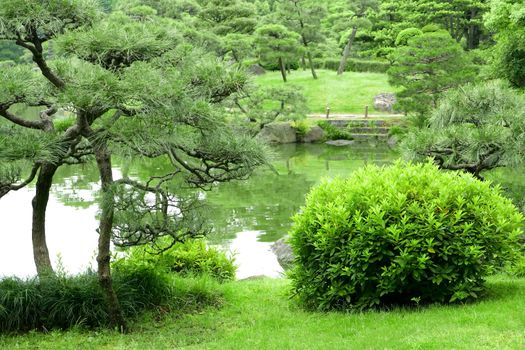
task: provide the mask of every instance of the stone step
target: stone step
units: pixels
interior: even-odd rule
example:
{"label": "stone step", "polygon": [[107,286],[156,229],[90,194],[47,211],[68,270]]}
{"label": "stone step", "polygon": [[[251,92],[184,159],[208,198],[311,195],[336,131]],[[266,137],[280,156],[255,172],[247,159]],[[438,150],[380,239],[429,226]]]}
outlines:
{"label": "stone step", "polygon": [[326,122],[336,127],[345,128],[349,125],[357,127],[372,127],[374,126],[379,127],[383,127],[391,124],[384,120],[376,120],[372,119],[368,120],[364,119],[355,120],[349,119],[326,119]]}
{"label": "stone step", "polygon": [[391,128],[381,127],[356,127],[350,126],[352,127],[347,127],[347,131],[348,129],[351,133],[362,134],[388,134],[390,129]]}
{"label": "stone step", "polygon": [[370,133],[366,133],[368,134],[351,134],[351,137],[356,141],[362,141],[375,140],[382,141],[386,142],[388,139],[388,134]]}

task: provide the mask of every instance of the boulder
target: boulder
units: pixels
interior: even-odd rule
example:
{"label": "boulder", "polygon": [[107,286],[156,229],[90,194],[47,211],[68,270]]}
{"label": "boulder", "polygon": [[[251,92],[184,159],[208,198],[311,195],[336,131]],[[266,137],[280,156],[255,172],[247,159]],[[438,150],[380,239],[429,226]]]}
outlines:
{"label": "boulder", "polygon": [[303,142],[307,143],[311,143],[318,142],[323,140],[325,136],[325,134],[324,130],[320,127],[316,125],[316,126],[311,127],[306,133],[302,139]]}
{"label": "boulder", "polygon": [[265,125],[261,131],[259,132],[258,137],[267,142],[270,143],[280,144],[293,143],[297,142],[296,130],[288,123],[276,123],[278,122]]}
{"label": "boulder", "polygon": [[389,137],[387,143],[389,147],[393,148],[398,144],[398,140],[397,136],[394,135]]}
{"label": "boulder", "polygon": [[393,107],[397,100],[396,99],[395,95],[391,93],[383,93],[376,95],[374,98],[373,105],[376,111],[393,112]]}
{"label": "boulder", "polygon": [[353,140],[329,140],[331,141],[327,141],[326,144],[336,146],[345,146],[352,145],[356,142]]}
{"label": "boulder", "polygon": [[259,76],[260,75],[264,75],[266,72],[264,68],[258,64],[253,64],[247,68],[247,72],[253,75]]}
{"label": "boulder", "polygon": [[277,241],[271,246],[271,250],[276,254],[278,262],[285,270],[291,267],[293,263],[294,259],[293,252],[291,246],[287,242],[289,236],[285,236]]}

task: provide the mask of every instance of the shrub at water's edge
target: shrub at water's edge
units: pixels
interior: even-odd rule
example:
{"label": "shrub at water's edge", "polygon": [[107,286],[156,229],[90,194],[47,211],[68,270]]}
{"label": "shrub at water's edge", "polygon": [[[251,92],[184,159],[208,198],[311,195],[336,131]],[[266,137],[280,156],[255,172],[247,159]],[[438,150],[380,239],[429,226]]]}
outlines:
{"label": "shrub at water's edge", "polygon": [[162,249],[162,243],[159,242],[160,246],[156,249],[146,246],[134,247],[129,249],[126,257],[115,262],[113,266],[125,266],[137,264],[141,265],[145,264],[152,267],[157,270],[179,274],[183,276],[192,275],[207,275],[221,282],[227,281],[235,279],[236,268],[233,257],[229,257],[226,253],[216,248],[207,245],[205,240],[199,239],[192,239],[184,242],[180,242]]}
{"label": "shrub at water's edge", "polygon": [[311,191],[302,212],[294,217],[295,224],[292,230],[291,242],[296,258],[296,264],[290,274],[294,293],[306,307],[314,309],[359,309],[396,304],[464,301],[478,298],[483,291],[484,278],[495,268],[516,257],[523,218],[511,202],[500,194],[500,190],[467,174],[441,171],[431,164],[416,165],[399,162],[389,167],[368,166],[355,172],[347,180],[339,179],[325,181]]}

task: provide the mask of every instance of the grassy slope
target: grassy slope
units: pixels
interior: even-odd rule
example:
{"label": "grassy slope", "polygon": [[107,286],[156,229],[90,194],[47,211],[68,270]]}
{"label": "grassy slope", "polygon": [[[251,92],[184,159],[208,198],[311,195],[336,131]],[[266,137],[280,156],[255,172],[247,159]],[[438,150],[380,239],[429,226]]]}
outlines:
{"label": "grassy slope", "polygon": [[[287,84],[301,87],[307,99],[309,107],[312,113],[325,113],[327,104],[329,104],[331,109],[331,113],[353,113],[364,114],[365,105],[368,105],[370,113],[378,113],[373,108],[373,97],[380,93],[396,91],[388,83],[386,74],[374,73],[345,72],[342,76],[337,76],[335,71],[321,70],[318,71],[319,79],[315,81],[312,77],[310,71],[297,70],[299,71],[293,71],[289,77],[289,81]],[[282,86],[284,83],[279,72],[269,72],[256,78],[256,83],[262,86]]]}
{"label": "grassy slope", "polygon": [[226,296],[226,305],[220,309],[209,309],[202,313],[177,318],[169,318],[159,323],[151,321],[136,324],[134,333],[125,336],[111,331],[94,332],[71,331],[67,332],[53,332],[47,335],[36,333],[15,337],[0,338],[0,347],[7,349],[168,349],[176,348],[191,349],[466,349],[525,349],[525,279],[512,280],[504,277],[494,277],[489,282],[490,297],[476,304],[441,307],[434,306],[417,310],[399,310],[391,312],[371,312],[359,314],[325,313],[310,313],[302,311],[285,297],[289,281],[264,279],[236,282],[222,286]]}

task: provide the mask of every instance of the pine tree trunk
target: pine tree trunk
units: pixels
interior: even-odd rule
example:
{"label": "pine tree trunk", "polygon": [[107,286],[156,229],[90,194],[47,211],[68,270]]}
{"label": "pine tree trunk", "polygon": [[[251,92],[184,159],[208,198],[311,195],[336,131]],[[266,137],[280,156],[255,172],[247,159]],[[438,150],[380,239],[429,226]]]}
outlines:
{"label": "pine tree trunk", "polygon": [[111,156],[105,145],[97,145],[95,152],[96,159],[100,175],[103,199],[101,205],[101,211],[98,232],[99,233],[97,263],[98,265],[98,276],[100,285],[104,292],[109,311],[111,326],[118,327],[121,332],[126,332],[127,326],[117,296],[113,288],[112,282],[110,262],[111,258],[110,250],[110,246],[114,212],[114,202],[113,195],[110,188],[113,182],[111,163]]}
{"label": "pine tree trunk", "polygon": [[311,69],[312,75],[314,79],[318,79],[313,62],[313,60],[310,52],[308,51],[307,55],[308,57],[309,64]]}
{"label": "pine tree trunk", "polygon": [[346,66],[350,53],[351,48],[353,44],[356,34],[358,28],[355,25],[352,29],[352,32],[346,45],[343,52],[340,63],[337,73],[337,75],[339,75],[343,74],[346,68]]}
{"label": "pine tree trunk", "polygon": [[303,54],[301,58],[301,64],[304,72],[305,70],[306,72],[306,64],[305,55]]}
{"label": "pine tree trunk", "polygon": [[46,241],[46,213],[49,196],[54,174],[57,170],[57,166],[48,163],[44,163],[41,168],[37,179],[35,196],[32,200],[32,206],[33,210],[32,219],[32,239],[34,260],[38,276],[42,277],[49,274],[54,274]]}
{"label": "pine tree trunk", "polygon": [[280,69],[282,76],[284,82],[287,82],[286,72],[286,68],[283,60],[280,56],[279,58],[279,63]]}
{"label": "pine tree trunk", "polygon": [[[470,50],[475,49],[479,46],[480,34],[479,26],[475,24],[470,24],[467,29],[467,48]],[[473,21],[475,17],[476,19],[477,13],[478,12],[474,9],[473,8],[470,12],[470,21]]]}
{"label": "pine tree trunk", "polygon": [[[312,74],[312,75],[314,79],[318,79],[317,75],[315,71],[315,66],[314,68],[312,56],[308,46],[308,43],[303,34],[302,37],[303,44],[306,50],[309,64]],[[301,23],[301,27],[303,27],[302,21]],[[304,54],[303,56],[303,61],[304,59]]]}

